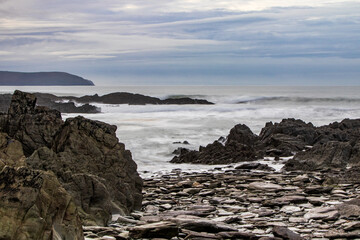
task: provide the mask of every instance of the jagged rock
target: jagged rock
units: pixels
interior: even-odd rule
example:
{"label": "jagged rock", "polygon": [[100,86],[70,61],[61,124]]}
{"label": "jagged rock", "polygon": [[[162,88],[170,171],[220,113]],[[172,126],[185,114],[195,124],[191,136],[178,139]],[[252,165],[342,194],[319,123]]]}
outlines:
{"label": "jagged rock", "polygon": [[213,142],[215,143],[209,144],[205,147],[200,147],[198,151],[193,151],[185,152],[185,154],[180,154],[179,156],[175,156],[171,161],[173,163],[190,163],[213,164],[223,164],[234,163],[244,161],[251,161],[256,159],[256,153],[254,149],[250,146],[239,143],[232,141],[224,145],[217,141]]}
{"label": "jagged rock", "polygon": [[226,143],[231,143],[229,142],[234,141],[241,144],[253,146],[258,140],[258,136],[253,133],[250,129],[250,128],[243,124],[238,124],[231,129],[229,134],[227,137]]}
{"label": "jagged rock", "polygon": [[310,123],[306,123],[301,120],[289,119],[283,119],[280,123],[276,123],[268,122],[265,127],[261,131],[259,136],[261,143],[262,147],[260,148],[265,148],[265,152],[271,149],[278,149],[278,156],[286,156],[293,155],[293,153],[302,150],[307,145],[312,145],[317,137],[317,132],[316,134],[315,127]]}
{"label": "jagged rock", "polygon": [[82,117],[67,119],[61,130],[56,137],[53,146],[53,150],[46,148],[41,148],[36,151],[28,158],[27,163],[34,168],[39,169],[48,169],[54,171],[59,178],[66,190],[73,196],[75,201],[81,208],[82,217],[86,220],[85,223],[103,225],[107,224],[112,214],[128,214],[133,210],[140,209],[142,196],[141,193],[142,185],[142,181],[136,170],[137,166],[131,157],[131,153],[127,150],[123,144],[119,143],[115,134],[116,126],[112,126],[98,121],[89,120]]}
{"label": "jagged rock", "polygon": [[[307,171],[312,171],[320,169],[333,168],[343,168],[347,167],[350,162],[350,159],[352,151],[352,147],[350,143],[346,142],[334,142],[332,141],[322,145],[318,144],[312,148],[304,152],[300,152],[296,154],[294,158],[290,160],[286,163],[284,168],[287,170],[297,170],[299,169]],[[360,162],[360,158],[356,161]],[[354,162],[356,160],[351,160]]]}
{"label": "jagged rock", "polygon": [[[89,120],[82,117],[67,119],[65,123],[61,119],[60,112],[43,107],[36,107],[36,97],[31,94],[15,91],[9,109],[5,126],[10,136],[21,142],[27,159],[26,164],[30,167],[41,170],[50,170],[54,172],[63,186],[73,197],[85,224],[91,224],[106,225],[112,214],[128,214],[133,210],[141,208],[142,194],[141,196],[142,181],[137,172],[137,165],[132,159],[130,151],[126,150],[124,144],[119,143],[115,133],[117,127],[102,122]],[[4,149],[13,155],[15,154],[10,145],[6,144],[4,139]],[[19,144],[15,142],[11,144]]]}
{"label": "jagged rock", "polygon": [[13,168],[6,165],[0,173],[0,239],[39,239],[43,240],[58,239],[71,239],[78,240],[83,239],[82,225],[75,205],[71,197],[61,186],[54,174],[49,172],[31,170],[25,167]]}
{"label": "jagged rock", "polygon": [[37,149],[44,146],[51,147],[55,136],[60,129],[63,123],[60,112],[43,107],[35,107],[36,103],[36,98],[34,95],[16,90],[13,95],[11,103],[8,112],[6,129],[9,136],[14,138],[22,143],[24,152],[26,156],[30,155]]}

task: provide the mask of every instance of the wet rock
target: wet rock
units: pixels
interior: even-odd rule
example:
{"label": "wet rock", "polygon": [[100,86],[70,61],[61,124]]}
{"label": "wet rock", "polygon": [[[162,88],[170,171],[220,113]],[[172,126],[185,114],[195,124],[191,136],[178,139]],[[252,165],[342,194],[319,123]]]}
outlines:
{"label": "wet rock", "polygon": [[6,166],[0,173],[0,239],[56,239],[83,239],[83,234],[81,222],[75,205],[71,197],[61,186],[54,174],[42,171],[36,171],[25,167],[15,168]]}

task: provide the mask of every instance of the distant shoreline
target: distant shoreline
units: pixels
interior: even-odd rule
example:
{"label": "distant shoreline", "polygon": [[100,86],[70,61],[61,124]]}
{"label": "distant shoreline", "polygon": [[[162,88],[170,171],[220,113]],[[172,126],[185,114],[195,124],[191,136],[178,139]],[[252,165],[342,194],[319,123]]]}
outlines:
{"label": "distant shoreline", "polygon": [[94,86],[95,84],[91,81],[75,75],[64,72],[32,72],[28,73],[22,72],[0,71],[0,86]]}

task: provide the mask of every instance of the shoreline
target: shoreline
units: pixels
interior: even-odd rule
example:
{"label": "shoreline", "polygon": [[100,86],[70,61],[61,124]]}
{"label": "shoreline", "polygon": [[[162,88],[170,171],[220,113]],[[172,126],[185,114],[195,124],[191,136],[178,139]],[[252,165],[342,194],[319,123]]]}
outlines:
{"label": "shoreline", "polygon": [[144,179],[142,210],[134,213],[129,216],[122,217],[103,228],[87,226],[83,228],[86,239],[212,239],[319,239],[360,238],[360,233],[358,229],[359,223],[360,204],[356,199],[360,193],[360,184],[334,184],[326,173],[316,172],[279,172],[229,168],[223,169],[217,168],[206,172],[196,173],[185,173],[179,170],[175,170],[171,173],[151,178]]}

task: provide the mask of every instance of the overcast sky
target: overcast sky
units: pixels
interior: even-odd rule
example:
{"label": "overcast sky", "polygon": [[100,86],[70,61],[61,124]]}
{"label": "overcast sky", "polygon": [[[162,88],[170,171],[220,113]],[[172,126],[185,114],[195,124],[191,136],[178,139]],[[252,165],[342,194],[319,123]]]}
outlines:
{"label": "overcast sky", "polygon": [[262,85],[360,85],[360,1],[322,0],[177,0],[86,0],[0,0],[0,70],[23,71],[63,71],[79,75],[94,81],[98,85],[131,85],[135,84],[150,85],[154,84],[171,85],[175,84]]}

